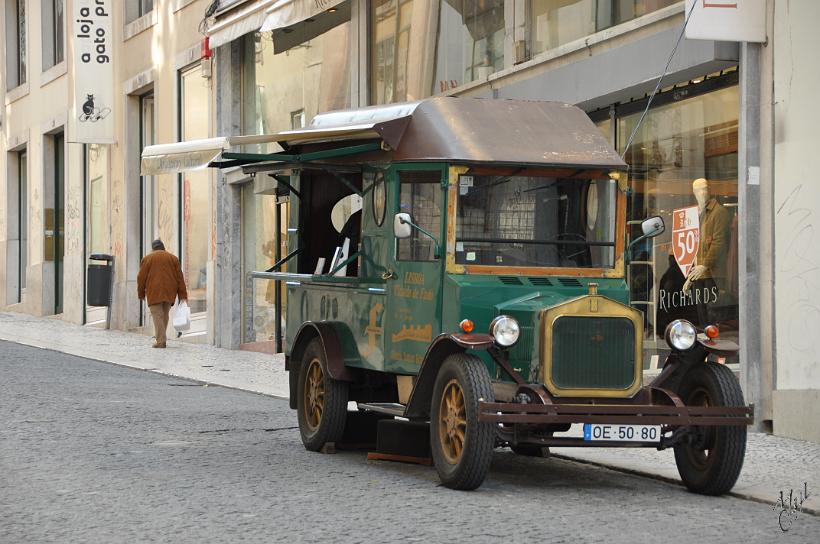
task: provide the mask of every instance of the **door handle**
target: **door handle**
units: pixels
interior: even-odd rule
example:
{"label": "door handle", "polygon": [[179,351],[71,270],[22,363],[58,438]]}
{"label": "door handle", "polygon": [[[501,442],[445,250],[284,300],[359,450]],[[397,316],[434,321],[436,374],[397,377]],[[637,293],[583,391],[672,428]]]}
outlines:
{"label": "door handle", "polygon": [[396,279],[396,275],[394,271],[388,269],[388,270],[381,275],[382,280]]}

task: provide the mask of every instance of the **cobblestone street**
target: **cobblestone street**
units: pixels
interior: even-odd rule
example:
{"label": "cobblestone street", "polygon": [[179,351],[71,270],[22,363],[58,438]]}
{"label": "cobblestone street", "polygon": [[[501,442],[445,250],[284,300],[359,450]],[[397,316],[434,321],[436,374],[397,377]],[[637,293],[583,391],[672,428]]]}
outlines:
{"label": "cobblestone street", "polygon": [[519,458],[506,450],[496,450],[490,477],[477,492],[454,492],[439,486],[434,468],[365,460],[365,452],[341,452],[335,455],[309,454],[300,444],[295,415],[282,400],[120,367],[45,350],[0,341],[0,472],[0,542],[197,542],[201,541],[318,542],[519,542],[540,540],[552,542],[624,542],[668,540],[676,542],[818,542],[820,519],[807,513],[799,517],[786,535],[780,531],[773,506],[729,497],[715,498],[692,495],[679,486],[562,459]]}

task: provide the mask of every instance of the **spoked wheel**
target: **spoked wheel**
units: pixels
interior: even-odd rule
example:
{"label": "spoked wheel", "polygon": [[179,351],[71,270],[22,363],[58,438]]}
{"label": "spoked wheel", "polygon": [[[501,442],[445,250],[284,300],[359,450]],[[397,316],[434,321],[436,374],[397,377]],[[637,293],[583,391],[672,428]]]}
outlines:
{"label": "spoked wheel", "polygon": [[[747,430],[745,426],[725,426],[721,427],[692,427],[692,433],[687,440],[674,446],[676,462],[682,481],[690,491],[707,495],[721,495],[731,490],[739,476],[744,460]],[[736,378],[727,367],[714,363],[696,365],[686,373],[682,380],[679,393],[686,406],[744,406],[742,391]]]}
{"label": "spoked wheel", "polygon": [[326,443],[340,440],[344,431],[347,413],[348,387],[347,383],[335,380],[329,375],[323,347],[320,339],[316,338],[306,348],[299,373],[297,407],[298,419],[301,437],[306,449],[319,452]]}
{"label": "spoked wheel", "polygon": [[470,490],[480,486],[489,470],[494,443],[495,431],[492,423],[479,423],[478,418],[478,407],[479,399],[490,402],[494,399],[487,367],[478,357],[461,353],[452,355],[446,359],[438,373],[434,389],[431,410],[431,446],[434,463],[440,478],[445,486],[453,489]]}

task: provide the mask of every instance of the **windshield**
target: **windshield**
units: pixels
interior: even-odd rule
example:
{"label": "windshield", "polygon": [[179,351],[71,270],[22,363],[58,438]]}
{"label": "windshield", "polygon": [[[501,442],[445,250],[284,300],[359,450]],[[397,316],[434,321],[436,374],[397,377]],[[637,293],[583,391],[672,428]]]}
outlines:
{"label": "windshield", "polygon": [[614,267],[615,235],[616,184],[612,179],[588,180],[525,176],[482,176],[462,175],[459,179],[458,202],[456,220],[456,263],[472,265],[554,267],[609,268]]}

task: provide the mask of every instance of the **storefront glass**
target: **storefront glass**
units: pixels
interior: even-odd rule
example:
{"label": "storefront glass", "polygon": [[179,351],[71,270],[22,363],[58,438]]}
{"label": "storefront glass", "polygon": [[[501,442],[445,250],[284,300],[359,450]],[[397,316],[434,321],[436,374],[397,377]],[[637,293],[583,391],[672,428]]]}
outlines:
{"label": "storefront glass", "polygon": [[[112,254],[111,239],[110,202],[110,177],[109,173],[110,145],[89,144],[85,146],[86,182],[86,257],[95,254]],[[106,309],[102,307],[96,307],[86,306],[85,323],[100,323],[106,320]],[[104,264],[94,260],[94,264]]]}
{"label": "storefront glass", "polygon": [[[255,194],[253,182],[243,186],[242,194],[243,200],[243,225],[246,234],[243,239],[246,271],[262,271],[271,267],[277,260],[277,255],[281,258],[287,255],[287,240],[288,206],[284,204],[277,205],[277,197],[273,194]],[[270,280],[253,280],[247,295],[251,301],[251,307],[246,308],[246,315],[250,322],[246,324],[244,341],[271,341],[275,339],[276,327],[276,319],[275,306],[277,282]],[[280,248],[277,254],[276,219],[277,207],[280,214]],[[279,285],[283,313],[286,307],[284,285]],[[288,271],[287,263],[281,267],[281,271]]]}
{"label": "storefront glass", "polygon": [[530,51],[533,56],[603,30],[679,2],[678,0],[530,0]]}
{"label": "storefront glass", "polygon": [[436,2],[417,0],[374,0],[369,3],[372,28],[370,59],[370,103],[381,104],[416,100],[430,96],[434,77],[432,70],[436,41],[435,27],[439,14]]}
{"label": "storefront glass", "polygon": [[[188,303],[193,314],[207,311],[207,276],[208,252],[211,229],[210,183],[211,175],[208,171],[186,171],[182,176],[182,250],[181,261],[188,292]],[[181,86],[181,141],[205,138],[209,137],[209,97],[208,80],[201,76],[201,67],[197,66],[180,74]]]}
{"label": "storefront glass", "polygon": [[88,214],[87,254],[98,253],[106,254],[111,252],[111,226],[109,216],[109,187],[110,183],[108,171],[109,167],[109,145],[88,144],[86,148]]}
{"label": "storefront glass", "polygon": [[[310,121],[317,113],[346,108],[350,106],[350,54],[349,43],[350,21],[331,29],[323,34],[280,53],[275,53],[270,33],[257,33],[247,36],[244,40],[243,87],[243,134],[269,134],[301,127],[305,120]],[[279,147],[273,144],[268,146],[248,146],[248,152],[278,151]]]}
{"label": "storefront glass", "polygon": [[[665,220],[666,231],[660,236],[640,244],[633,249],[633,258],[627,269],[633,305],[646,313],[647,366],[658,363],[656,356],[666,348],[663,334],[667,323],[678,318],[689,319],[700,328],[717,323],[722,338],[738,340],[737,166],[739,99],[738,87],[734,85],[689,98],[672,101],[649,110],[624,159],[630,164],[630,194],[628,210],[631,238],[640,236],[640,220],[658,214]],[[639,111],[618,117],[617,124],[618,147],[621,152],[641,115]],[[697,95],[694,85],[691,90],[678,91],[676,98]]]}
{"label": "storefront glass", "polygon": [[488,76],[504,68],[505,14],[504,0],[446,0],[440,2],[439,32],[436,46],[435,75],[433,93],[444,92],[462,84],[477,80],[485,80]]}
{"label": "storefront glass", "polygon": [[[275,53],[270,33],[258,33],[247,36],[244,41],[242,130],[244,134],[267,134],[304,127],[317,113],[350,107],[350,55],[349,42],[350,22],[346,21],[325,33],[280,53]],[[278,255],[287,256],[287,227],[289,203],[277,205],[274,184],[260,188],[254,183],[246,183],[242,190],[243,270],[247,272],[268,269],[276,260],[276,207],[280,212],[281,245]],[[253,280],[252,284],[246,284],[244,342],[274,340],[276,322],[275,305],[276,282],[268,280]],[[246,146],[247,152],[273,152],[281,150],[277,144]],[[284,285],[280,285],[282,308],[286,309]],[[287,271],[287,264],[280,270]]]}

